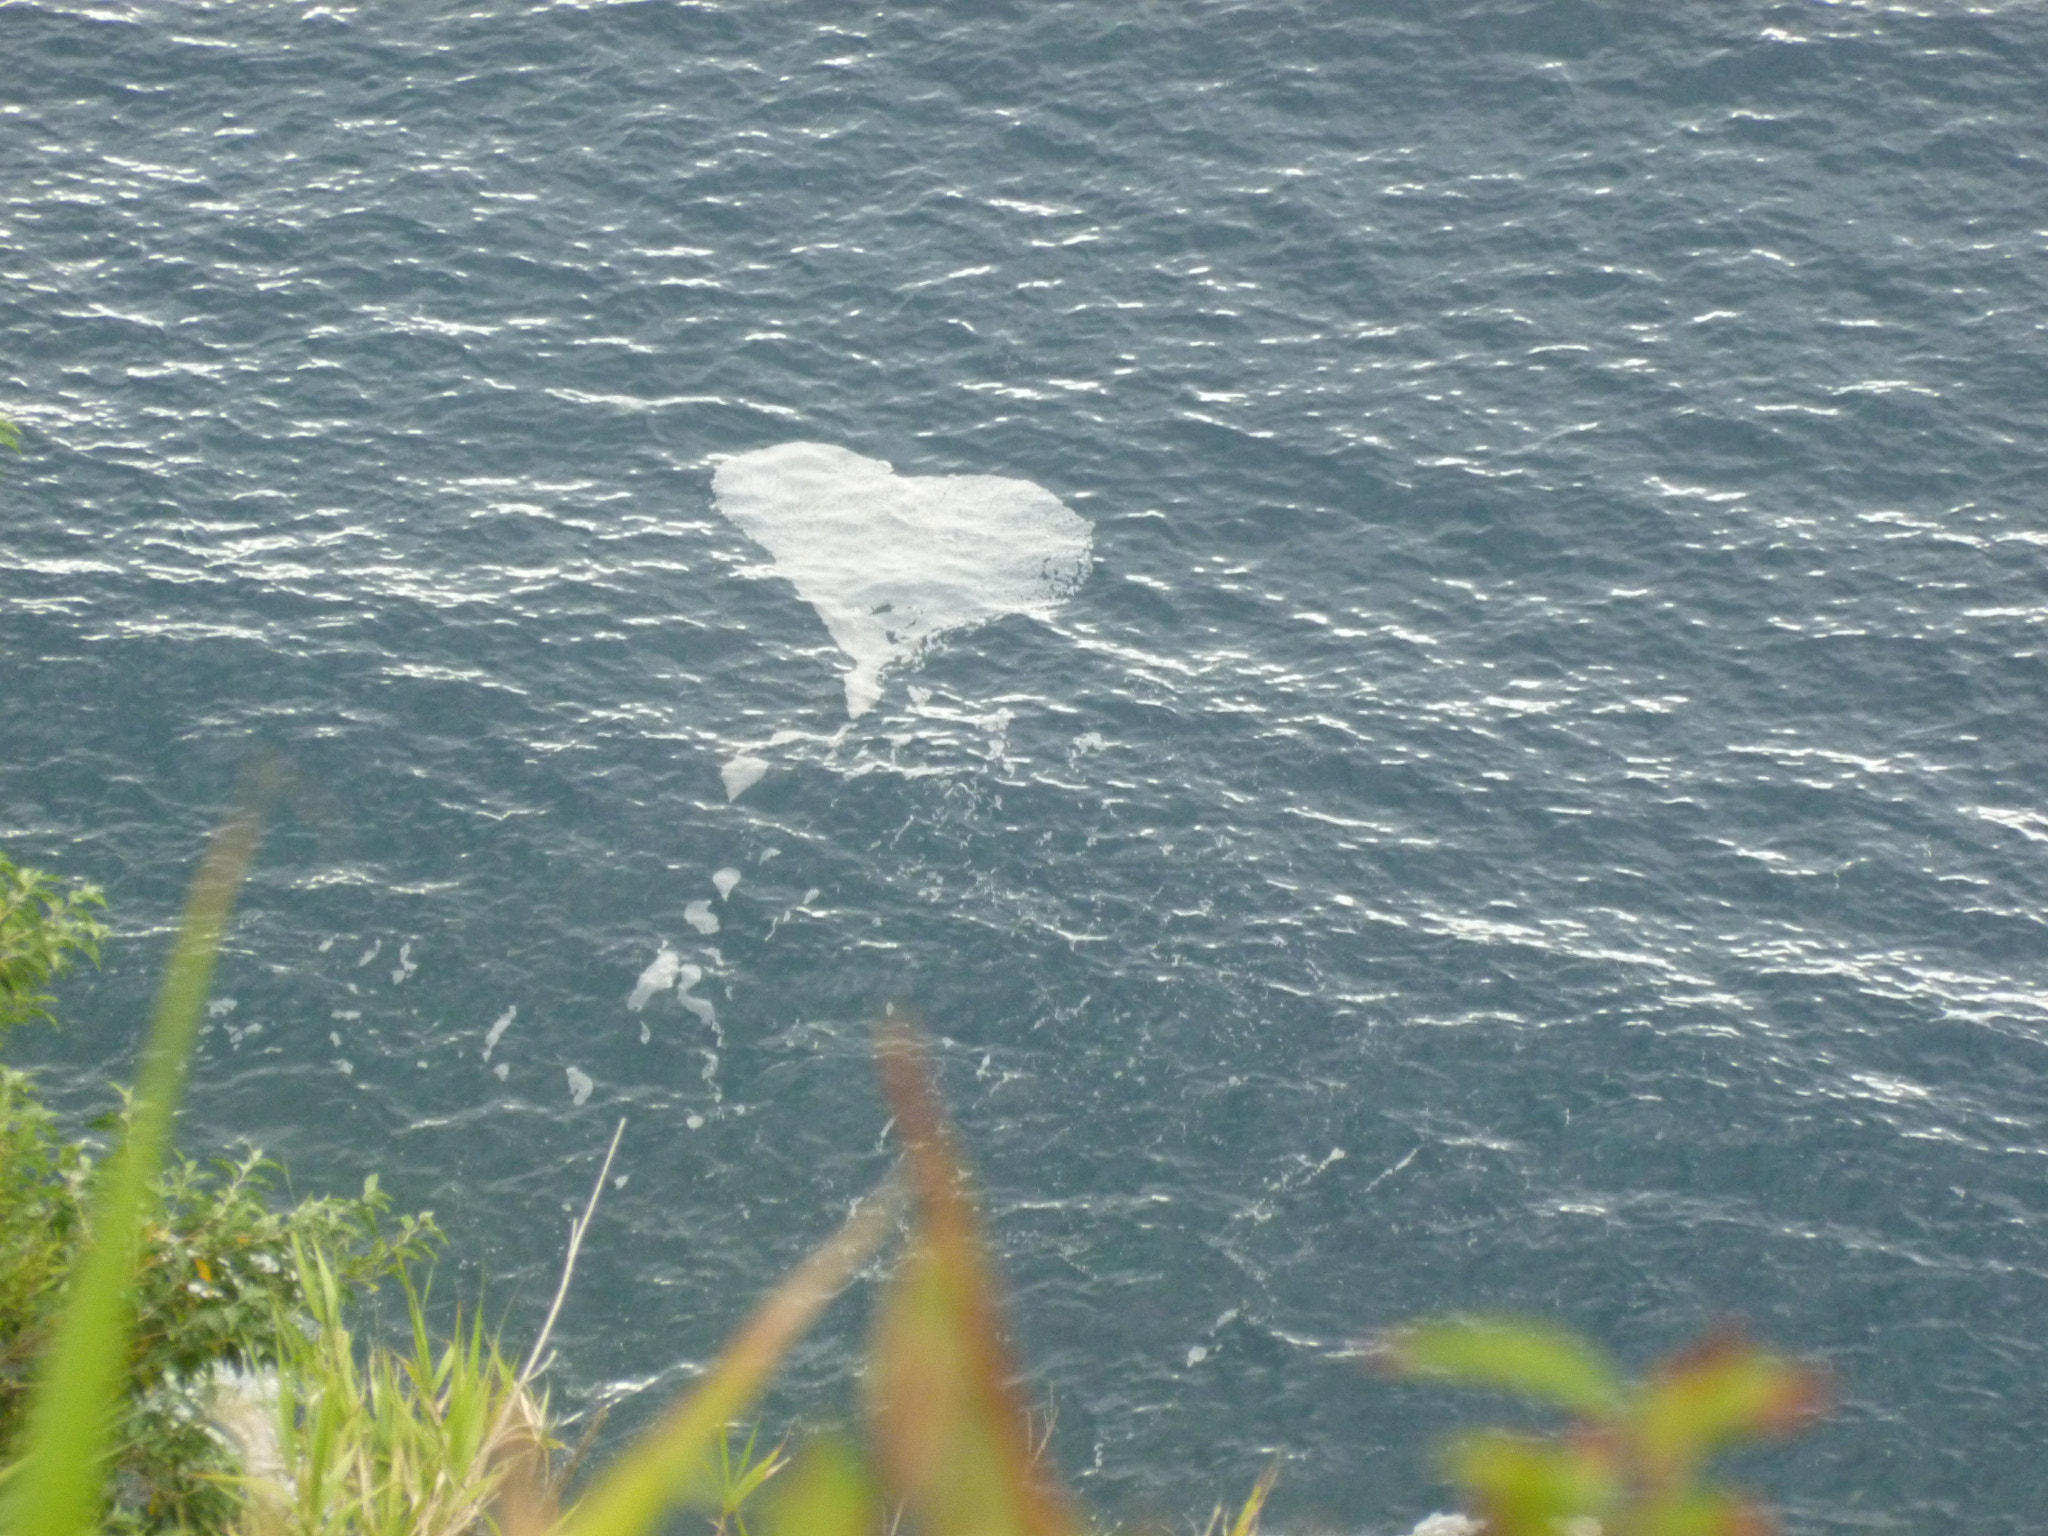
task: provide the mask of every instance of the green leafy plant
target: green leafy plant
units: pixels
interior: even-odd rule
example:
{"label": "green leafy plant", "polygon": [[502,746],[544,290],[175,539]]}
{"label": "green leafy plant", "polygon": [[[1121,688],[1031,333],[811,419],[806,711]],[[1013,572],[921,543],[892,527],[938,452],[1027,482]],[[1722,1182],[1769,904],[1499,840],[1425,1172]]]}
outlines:
{"label": "green leafy plant", "polygon": [[544,1400],[531,1394],[475,1313],[466,1324],[458,1317],[451,1340],[437,1346],[430,1337],[420,1294],[406,1284],[410,1348],[363,1347],[345,1318],[345,1289],[320,1251],[301,1247],[294,1255],[306,1303],[300,1328],[290,1328],[277,1377],[274,1464],[247,1452],[245,1532],[257,1536],[447,1536],[480,1529],[516,1460],[544,1461],[551,1448]]}
{"label": "green leafy plant", "polygon": [[86,1243],[68,1278],[68,1292],[45,1360],[31,1391],[20,1458],[0,1490],[0,1526],[41,1536],[82,1536],[97,1525],[104,1502],[106,1459],[120,1402],[136,1313],[136,1278],[154,1193],[167,1155],[172,1116],[179,1098],[222,933],[257,840],[260,822],[254,806],[238,812],[217,834],[192,888],[149,1035],[126,1133],[93,1188]]}
{"label": "green leafy plant", "polygon": [[23,1022],[51,1020],[47,983],[68,971],[80,956],[97,963],[107,928],[94,914],[105,905],[99,888],[79,881],[64,885],[37,868],[20,868],[0,853],[0,1034]]}
{"label": "green leafy plant", "polygon": [[[323,1252],[342,1292],[352,1296],[424,1255],[438,1236],[429,1215],[387,1223],[389,1202],[371,1179],[359,1198],[307,1200],[281,1211],[272,1206],[274,1165],[256,1154],[208,1168],[169,1152],[169,1127],[222,927],[256,840],[258,811],[252,803],[222,829],[194,886],[157,1008],[138,1088],[111,1123],[120,1146],[102,1161],[91,1143],[65,1137],[26,1074],[0,1067],[0,1446],[11,1459],[0,1470],[0,1530],[225,1529],[238,1501],[222,1478],[230,1460],[209,1419],[218,1376],[272,1362],[299,1330],[281,1321],[304,1301],[294,1252],[308,1244]],[[90,913],[101,901],[91,887],[60,888],[46,876],[5,863],[8,1022],[48,1015],[44,986],[80,953],[93,958],[104,929]]]}
{"label": "green leafy plant", "polygon": [[1574,1422],[1566,1436],[1547,1440],[1488,1429],[1458,1437],[1447,1447],[1446,1470],[1462,1486],[1492,1536],[1566,1536],[1591,1529],[1605,1536],[1758,1536],[1771,1528],[1767,1514],[1749,1499],[1705,1480],[1706,1463],[1715,1455],[1745,1441],[1789,1434],[1809,1424],[1827,1404],[1827,1386],[1817,1370],[1760,1349],[1734,1331],[1719,1331],[1656,1364],[1639,1383],[1626,1382],[1603,1355],[1578,1337],[1546,1323],[1518,1318],[1481,1317],[1433,1320],[1398,1330],[1377,1341],[1381,1362],[1403,1374],[1510,1392],[1569,1412]]}

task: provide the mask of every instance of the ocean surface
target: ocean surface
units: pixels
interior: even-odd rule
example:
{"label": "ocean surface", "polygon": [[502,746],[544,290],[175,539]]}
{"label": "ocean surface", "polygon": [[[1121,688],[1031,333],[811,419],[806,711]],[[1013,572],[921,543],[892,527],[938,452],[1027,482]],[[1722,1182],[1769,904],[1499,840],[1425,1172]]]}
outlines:
{"label": "ocean surface", "polygon": [[[184,883],[246,764],[280,753],[304,788],[271,831],[223,963],[183,1134],[195,1152],[253,1141],[286,1159],[301,1193],[381,1182],[450,1230],[441,1295],[487,1295],[517,1338],[537,1322],[612,1126],[630,1121],[559,1335],[556,1401],[625,1435],[701,1366],[752,1297],[890,1166],[869,1032],[892,1001],[926,1020],[976,1168],[1058,1457],[1101,1514],[1182,1524],[1280,1460],[1280,1526],[1394,1534],[1449,1503],[1430,1445],[1505,1405],[1369,1375],[1357,1341],[1388,1323],[1456,1306],[1557,1316],[1641,1364],[1727,1316],[1830,1365],[1841,1404],[1814,1433],[1740,1465],[1798,1531],[2037,1532],[2048,1511],[2048,7],[1933,3],[1112,3],[104,4],[18,0],[0,8],[0,411],[23,426],[24,453],[0,455],[0,845],[106,886],[119,938],[63,995],[69,1029],[9,1041],[81,1115],[125,1072]],[[806,1346],[768,1410],[772,1426],[851,1411],[866,1296],[857,1288]]]}

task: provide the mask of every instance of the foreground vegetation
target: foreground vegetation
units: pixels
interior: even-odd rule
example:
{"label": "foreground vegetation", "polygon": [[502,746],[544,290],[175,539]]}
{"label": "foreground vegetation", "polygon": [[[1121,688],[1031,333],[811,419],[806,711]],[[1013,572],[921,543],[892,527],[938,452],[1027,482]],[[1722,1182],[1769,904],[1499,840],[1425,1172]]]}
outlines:
{"label": "foreground vegetation", "polygon": [[[208,1172],[169,1154],[169,1130],[221,935],[260,828],[252,805],[221,829],[196,879],[113,1156],[62,1136],[25,1074],[4,1073],[0,1223],[0,1531],[72,1536],[103,1529],[230,1531],[256,1536],[430,1536],[493,1529],[507,1536],[643,1536],[687,1507],[744,1536],[873,1536],[901,1528],[937,1536],[1077,1536],[1089,1526],[1050,1460],[1019,1386],[993,1266],[958,1146],[915,1031],[892,1016],[880,1028],[876,1057],[905,1164],[766,1296],[701,1380],[571,1501],[542,1387],[547,1329],[516,1369],[475,1316],[440,1343],[430,1336],[414,1277],[436,1234],[427,1215],[393,1220],[373,1181],[359,1197],[270,1209],[269,1166],[256,1156]],[[1581,1340],[1526,1320],[1448,1319],[1400,1330],[1379,1341],[1380,1362],[1402,1373],[1521,1393],[1565,1411],[1573,1427],[1556,1441],[1488,1432],[1458,1441],[1446,1460],[1474,1512],[1502,1536],[1748,1536],[1766,1527],[1757,1507],[1702,1480],[1707,1458],[1736,1441],[1798,1428],[1821,1406],[1815,1375],[1732,1337],[1712,1338],[1630,1385]],[[864,1430],[764,1452],[733,1437],[786,1352],[868,1259],[900,1230],[902,1248],[877,1303],[867,1367]],[[0,861],[0,1026],[48,1016],[47,983],[100,945],[99,894]],[[405,1294],[411,1335],[397,1345],[355,1337],[351,1304],[386,1278]],[[1269,1474],[1210,1535],[1253,1536],[1272,1480]],[[573,1234],[564,1291],[597,1196]]]}

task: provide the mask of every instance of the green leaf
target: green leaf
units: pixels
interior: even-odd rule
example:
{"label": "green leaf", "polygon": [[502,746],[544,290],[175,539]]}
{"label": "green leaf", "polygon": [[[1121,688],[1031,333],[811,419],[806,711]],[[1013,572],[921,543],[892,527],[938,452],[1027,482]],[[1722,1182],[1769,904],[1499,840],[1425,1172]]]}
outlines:
{"label": "green leaf", "polygon": [[1829,1392],[1819,1372],[1762,1350],[1733,1331],[1721,1331],[1663,1362],[1649,1377],[1638,1416],[1637,1438],[1646,1473],[1655,1484],[1679,1484],[1690,1478],[1703,1460],[1728,1444],[1742,1440],[1788,1434],[1805,1426],[1824,1408]]}
{"label": "green leaf", "polygon": [[1407,1374],[1508,1391],[1555,1404],[1591,1419],[1609,1419],[1624,1403],[1624,1390],[1605,1360],[1594,1349],[1569,1331],[1539,1321],[1505,1317],[1470,1317],[1427,1321],[1399,1329],[1379,1340],[1380,1355],[1397,1370]]}
{"label": "green leaf", "polygon": [[1536,1440],[1495,1431],[1481,1431],[1454,1441],[1447,1459],[1449,1474],[1468,1489],[1484,1517],[1490,1536],[1557,1536],[1565,1521],[1587,1517],[1603,1520],[1617,1493],[1616,1480],[1606,1461],[1591,1449]]}

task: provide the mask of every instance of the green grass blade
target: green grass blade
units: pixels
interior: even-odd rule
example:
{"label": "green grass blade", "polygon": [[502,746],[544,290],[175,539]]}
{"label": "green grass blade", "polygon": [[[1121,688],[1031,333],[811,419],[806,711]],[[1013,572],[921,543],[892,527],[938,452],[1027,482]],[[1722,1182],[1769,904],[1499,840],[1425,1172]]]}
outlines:
{"label": "green grass blade", "polygon": [[65,1311],[31,1397],[20,1464],[0,1503],[0,1526],[14,1536],[83,1536],[96,1527],[103,1499],[106,1449],[123,1382],[133,1321],[133,1279],[143,1231],[150,1211],[222,935],[260,835],[261,812],[253,803],[237,812],[216,834],[190,892],[172,957],[158,996],[125,1137],[103,1172],[94,1203],[90,1243],[78,1262]]}

